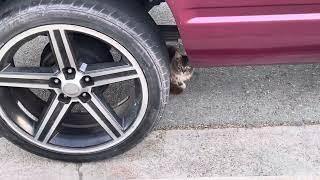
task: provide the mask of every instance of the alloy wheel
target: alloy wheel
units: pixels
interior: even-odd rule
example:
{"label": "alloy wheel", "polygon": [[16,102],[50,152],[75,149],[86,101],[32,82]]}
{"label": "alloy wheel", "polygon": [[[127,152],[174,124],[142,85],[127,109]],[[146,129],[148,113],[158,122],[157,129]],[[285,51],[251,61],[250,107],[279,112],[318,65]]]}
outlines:
{"label": "alloy wheel", "polygon": [[[74,25],[56,24],[58,25],[48,25],[34,28],[17,35],[5,44],[0,51],[0,90],[4,98],[1,102],[0,115],[12,130],[26,140],[42,148],[56,152],[71,154],[82,154],[98,152],[113,147],[122,142],[132,134],[139,126],[145,114],[148,103],[148,86],[143,72],[136,60],[124,46],[107,36],[94,30]],[[12,60],[15,53],[25,42],[40,36],[47,37],[55,63],[51,66],[25,67],[18,67]],[[82,57],[77,48],[72,38],[81,36],[92,39],[109,47],[106,51],[112,49],[121,56],[120,60],[102,60],[98,62],[93,61],[88,57]],[[124,86],[127,91],[125,97],[119,99],[117,89],[121,89],[121,85],[113,91],[110,87],[124,82],[130,82],[130,86]],[[42,89],[49,92],[48,99],[41,101],[30,96],[39,96],[35,93],[31,93],[35,89]],[[105,94],[115,98],[115,103],[109,102]],[[75,106],[83,110],[73,111]],[[88,120],[90,123],[80,123]],[[95,49],[89,50],[94,54]]]}

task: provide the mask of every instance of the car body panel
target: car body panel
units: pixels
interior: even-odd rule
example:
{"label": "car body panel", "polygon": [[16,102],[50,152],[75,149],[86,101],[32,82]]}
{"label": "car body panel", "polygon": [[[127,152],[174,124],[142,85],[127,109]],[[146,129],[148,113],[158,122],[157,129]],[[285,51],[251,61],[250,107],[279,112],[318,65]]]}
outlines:
{"label": "car body panel", "polygon": [[197,67],[239,65],[271,64],[294,63],[315,63],[320,62],[320,0],[167,0],[168,3],[174,15],[186,50],[192,64]]}

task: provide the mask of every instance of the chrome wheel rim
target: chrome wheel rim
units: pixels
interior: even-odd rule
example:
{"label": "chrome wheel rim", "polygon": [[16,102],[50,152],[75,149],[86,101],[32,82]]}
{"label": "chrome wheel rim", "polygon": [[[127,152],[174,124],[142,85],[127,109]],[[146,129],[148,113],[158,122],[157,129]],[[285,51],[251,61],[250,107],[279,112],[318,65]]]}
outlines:
{"label": "chrome wheel rim", "polygon": [[[20,88],[45,89],[51,92],[50,98],[47,106],[38,118],[34,118],[38,120],[32,124],[22,123],[18,120],[13,121],[10,114],[3,104],[0,108],[0,114],[2,118],[11,129],[25,140],[44,149],[56,152],[71,154],[85,154],[99,152],[115,146],[121,143],[134,133],[141,123],[146,112],[148,101],[148,88],[146,79],[142,70],[135,58],[126,48],[108,36],[94,30],[88,28],[72,25],[58,24],[38,27],[28,30],[16,36],[10,40],[1,48],[0,53],[1,72],[0,73],[0,87],[6,90]],[[105,142],[101,142],[82,147],[78,146],[63,146],[59,144],[52,143],[59,134],[58,130],[71,108],[75,103],[80,104],[104,131],[107,136]],[[20,42],[38,34],[45,34],[49,37],[49,41],[58,66],[54,68],[39,68],[38,71],[33,68],[18,68],[7,62],[8,53]],[[119,63],[115,62],[109,63],[92,64],[80,63],[74,53],[73,46],[69,38],[69,33],[79,33],[96,39],[107,44],[120,52],[123,57],[127,60],[127,63]],[[130,80],[134,81],[137,89],[139,89],[139,96],[134,99],[133,106],[139,107],[129,107],[136,110],[134,120],[124,123],[125,119],[120,119],[110,105],[101,98],[101,94],[97,93],[96,88],[98,88]],[[35,115],[24,110],[25,107],[20,105],[18,100],[17,105],[24,113],[28,118],[32,119]]]}

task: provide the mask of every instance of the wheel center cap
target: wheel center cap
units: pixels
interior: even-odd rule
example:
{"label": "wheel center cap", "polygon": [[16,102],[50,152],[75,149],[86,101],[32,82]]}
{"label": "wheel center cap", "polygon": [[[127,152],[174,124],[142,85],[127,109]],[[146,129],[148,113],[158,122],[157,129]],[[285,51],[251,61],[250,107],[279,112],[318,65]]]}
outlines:
{"label": "wheel center cap", "polygon": [[62,92],[66,95],[70,97],[76,97],[80,95],[81,93],[81,86],[80,88],[77,84],[71,83],[66,83],[62,88]]}

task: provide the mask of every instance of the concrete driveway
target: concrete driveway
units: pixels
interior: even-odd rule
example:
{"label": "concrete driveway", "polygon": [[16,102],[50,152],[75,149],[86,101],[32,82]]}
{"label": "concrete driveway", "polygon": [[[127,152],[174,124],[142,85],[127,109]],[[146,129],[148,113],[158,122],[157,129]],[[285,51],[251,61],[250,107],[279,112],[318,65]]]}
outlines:
{"label": "concrete driveway", "polygon": [[[292,175],[307,176],[320,174],[320,128],[319,124],[320,118],[319,102],[320,98],[320,65],[282,65],[280,66],[236,67],[204,69],[198,69],[184,94],[170,97],[170,101],[164,117],[155,130],[148,138],[132,150],[120,156],[101,162],[80,164],[66,163],[41,158],[21,150],[4,139],[0,138],[0,179],[71,179],[88,180],[99,179],[182,178],[224,176],[258,176],[263,175],[270,176]],[[158,23],[165,24],[174,24],[165,3],[152,12]]]}
{"label": "concrete driveway", "polygon": [[319,136],[320,126],[316,125],[315,126],[293,127],[271,127],[248,129],[243,128],[237,129],[205,129],[197,130],[193,129],[187,130],[161,130],[155,131],[144,141],[129,152],[109,160],[99,162],[78,164],[66,163],[45,159],[26,152],[20,149],[3,139],[0,140],[0,179],[7,179],[54,180],[61,179],[76,180],[143,179],[174,178],[186,179],[191,178],[222,176],[284,176],[315,176],[320,175],[320,158],[319,154],[320,144]]}

